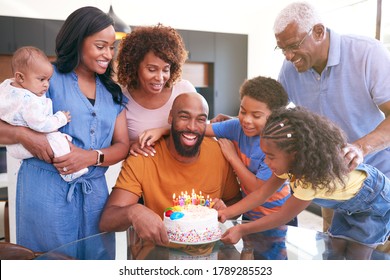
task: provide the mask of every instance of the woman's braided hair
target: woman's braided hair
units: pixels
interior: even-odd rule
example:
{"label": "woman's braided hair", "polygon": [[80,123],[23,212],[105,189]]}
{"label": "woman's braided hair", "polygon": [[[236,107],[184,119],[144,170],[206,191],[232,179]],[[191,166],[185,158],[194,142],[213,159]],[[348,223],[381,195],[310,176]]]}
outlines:
{"label": "woman's braided hair", "polygon": [[304,179],[305,182],[311,183],[314,189],[321,188],[327,188],[329,193],[333,192],[337,183],[345,185],[344,180],[348,170],[341,149],[346,143],[346,138],[341,129],[327,119],[314,113],[310,112],[302,107],[297,107],[293,108],[283,108],[275,110],[269,117],[265,126],[262,132],[261,139],[267,139],[271,140],[282,150],[288,153],[295,153],[295,161],[291,167],[291,173],[298,179]]}

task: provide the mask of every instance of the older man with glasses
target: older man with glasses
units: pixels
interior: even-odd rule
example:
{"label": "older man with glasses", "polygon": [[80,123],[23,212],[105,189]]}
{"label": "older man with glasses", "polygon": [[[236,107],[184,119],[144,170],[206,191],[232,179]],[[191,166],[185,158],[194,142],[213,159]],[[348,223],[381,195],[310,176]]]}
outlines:
{"label": "older man with glasses", "polygon": [[[355,35],[341,35],[325,27],[314,7],[305,2],[297,2],[289,5],[282,10],[277,17],[274,24],[274,31],[277,44],[276,50],[281,50],[286,59],[283,63],[278,79],[287,91],[291,102],[326,116],[337,124],[346,132],[349,142],[343,150],[347,162],[352,170],[363,161],[380,169],[386,176],[390,176],[390,54],[383,44],[372,38]],[[323,217],[330,216],[324,223],[324,230],[328,229],[333,212],[324,211]]]}
{"label": "older man with glasses", "polygon": [[289,53],[295,53],[300,47],[304,42],[307,37],[310,36],[313,29],[311,27],[310,29],[303,38],[300,42],[293,44],[283,48],[278,46],[276,46],[274,50],[279,50],[285,55],[287,55]]}

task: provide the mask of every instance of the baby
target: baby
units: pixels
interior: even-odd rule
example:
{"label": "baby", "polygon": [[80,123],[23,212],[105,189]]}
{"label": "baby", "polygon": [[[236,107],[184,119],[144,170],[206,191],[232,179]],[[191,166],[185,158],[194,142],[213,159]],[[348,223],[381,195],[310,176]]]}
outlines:
{"label": "baby", "polygon": [[[28,127],[39,132],[45,133],[56,158],[70,152],[70,147],[68,142],[73,138],[56,130],[67,124],[71,119],[70,112],[66,112],[60,111],[53,114],[52,103],[51,99],[47,98],[45,95],[49,87],[49,81],[53,73],[53,69],[52,65],[44,52],[35,47],[27,46],[18,49],[14,54],[12,60],[12,66],[13,78],[7,79],[0,84],[0,119],[12,125]],[[7,150],[10,155],[19,159],[26,159],[34,156],[20,144],[7,145]],[[88,167],[77,172],[65,175],[61,175],[64,180],[69,182],[79,177],[88,172]]]}

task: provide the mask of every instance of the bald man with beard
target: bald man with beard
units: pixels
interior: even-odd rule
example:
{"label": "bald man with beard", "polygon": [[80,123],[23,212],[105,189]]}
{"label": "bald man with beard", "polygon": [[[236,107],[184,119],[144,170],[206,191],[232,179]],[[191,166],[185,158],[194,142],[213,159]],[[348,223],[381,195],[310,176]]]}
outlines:
{"label": "bald man with beard", "polygon": [[[123,164],[120,174],[107,202],[100,221],[100,231],[123,231],[132,225],[140,238],[160,245],[169,243],[167,234],[162,219],[164,209],[172,205],[172,195],[187,191],[189,193],[194,189],[196,193],[202,192],[204,196],[208,195],[216,202],[213,207],[217,209],[233,204],[241,198],[239,187],[236,177],[230,165],[223,155],[217,142],[214,138],[204,138],[209,110],[206,100],[199,93],[183,93],[174,100],[168,119],[171,128],[170,135],[162,138],[154,144],[155,156],[129,156]],[[136,203],[142,195],[144,201],[144,205]]]}

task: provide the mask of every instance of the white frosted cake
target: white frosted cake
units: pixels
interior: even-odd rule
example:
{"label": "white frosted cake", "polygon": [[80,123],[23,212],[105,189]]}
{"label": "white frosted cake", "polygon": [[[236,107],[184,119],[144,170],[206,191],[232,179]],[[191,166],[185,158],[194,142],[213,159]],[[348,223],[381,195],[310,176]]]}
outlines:
{"label": "white frosted cake", "polygon": [[218,240],[221,236],[221,231],[218,220],[218,212],[214,209],[207,206],[187,204],[189,205],[178,206],[174,206],[166,209],[164,213],[164,222],[170,241],[174,242],[191,244],[192,243],[205,243]]}

